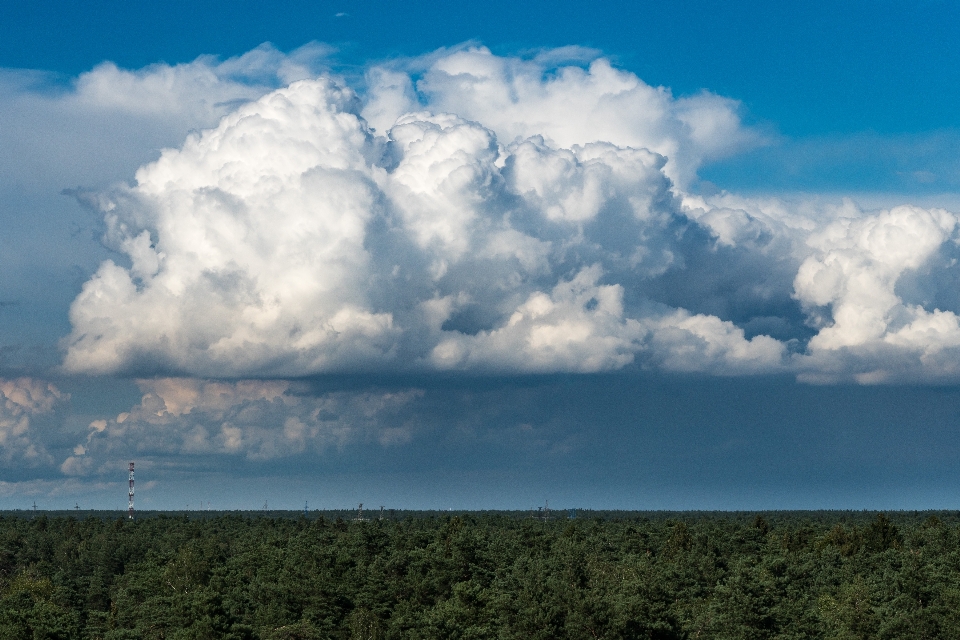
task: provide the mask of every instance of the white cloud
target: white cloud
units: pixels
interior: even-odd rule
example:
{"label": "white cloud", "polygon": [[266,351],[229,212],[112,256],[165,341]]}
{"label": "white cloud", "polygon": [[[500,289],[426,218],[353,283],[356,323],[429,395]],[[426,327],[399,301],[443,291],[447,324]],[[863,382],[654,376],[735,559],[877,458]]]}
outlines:
{"label": "white cloud", "polygon": [[283,54],[267,46],[253,51],[239,58],[221,62],[205,56],[189,63],[175,65],[157,64],[133,71],[119,68],[111,62],[105,62],[79,76],[75,82],[70,100],[77,109],[149,116],[166,120],[178,119],[212,123],[224,114],[224,109],[232,109],[273,89],[274,77],[284,84],[313,75],[310,71],[290,64]]}
{"label": "white cloud", "polygon": [[402,117],[390,131],[390,139],[399,161],[384,183],[402,218],[403,226],[410,231],[418,247],[436,254],[439,261],[458,260],[471,248],[469,240],[478,235],[476,225],[486,223],[481,209],[497,196],[501,181],[497,164],[499,154],[495,136],[487,129],[449,114],[435,116],[425,112]]}
{"label": "white cloud", "polygon": [[[325,372],[455,370],[498,372],[602,371],[634,366],[727,375],[792,370],[805,379],[881,380],[956,376],[960,299],[931,265],[949,266],[957,219],[947,211],[909,207],[867,212],[849,200],[833,202],[687,193],[701,163],[762,141],[740,123],[735,102],[710,94],[676,98],[586,50],[560,51],[525,59],[496,56],[475,46],[370,68],[362,96],[331,75],[302,80],[242,105],[137,172],[136,183],[83,196],[102,212],[106,225],[105,243],[122,256],[103,264],[71,306],[64,367],[71,372],[183,375],[209,377],[301,376]],[[195,62],[193,67],[128,72],[102,67],[97,80],[78,81],[78,91],[116,109],[135,109],[124,94],[151,95],[182,82],[184,95],[202,95],[237,75],[244,91],[254,92],[257,58],[274,81],[300,75],[306,69],[267,49],[227,63]]]}
{"label": "white cloud", "polygon": [[427,57],[407,64],[427,66],[416,83],[393,71],[375,68],[368,76],[370,100],[364,114],[380,130],[386,130],[405,112],[416,111],[418,102],[429,105],[431,111],[452,113],[485,124],[506,144],[540,135],[554,147],[564,148],[596,142],[606,142],[625,147],[648,149],[667,157],[666,174],[684,187],[693,179],[700,163],[763,142],[760,134],[742,126],[735,101],[709,93],[676,99],[664,87],[651,87],[631,73],[614,68],[609,61],[590,51],[572,48],[545,53],[532,59],[493,56],[485,47],[472,47]]}
{"label": "white cloud", "polygon": [[52,413],[56,406],[70,397],[52,384],[29,378],[0,379],[0,460],[9,465],[13,463],[24,466],[34,466],[52,463],[53,459],[44,444],[45,439],[42,432],[38,433],[38,427],[35,421],[38,416]]}
{"label": "white cloud", "polygon": [[652,359],[661,367],[668,370],[687,372],[707,372],[724,375],[766,373],[772,373],[786,370],[786,349],[784,344],[766,335],[758,335],[746,340],[743,329],[728,321],[723,321],[716,317],[702,314],[692,315],[682,309],[650,322]]}
{"label": "white cloud", "polygon": [[954,377],[960,370],[960,318],[952,311],[906,303],[898,293],[897,286],[904,274],[921,269],[941,250],[957,247],[957,216],[944,210],[902,206],[864,217],[840,219],[809,237],[808,243],[815,251],[801,265],[795,280],[796,296],[809,310],[811,320],[820,330],[809,342],[809,356],[821,371],[811,371],[806,375],[813,379],[852,376],[863,382],[880,382],[904,376],[925,378]]}
{"label": "white cloud", "polygon": [[409,405],[423,396],[420,390],[336,392],[314,395],[299,392],[290,382],[254,380],[231,382],[178,378],[161,378],[137,381],[144,395],[138,404],[108,420],[96,420],[90,424],[88,436],[59,467],[65,475],[80,476],[117,468],[121,460],[133,456],[149,460],[159,456],[227,455],[262,461],[356,443],[375,442],[388,446],[406,442],[413,437],[416,428],[405,413]]}
{"label": "white cloud", "polygon": [[[689,226],[664,171],[669,160],[652,151],[593,141],[558,149],[539,136],[504,145],[493,128],[448,113],[419,111],[400,116],[384,137],[376,137],[359,114],[360,102],[354,93],[329,77],[291,84],[229,114],[213,129],[189,137],[180,150],[169,150],[137,172],[137,185],[100,193],[95,200],[107,223],[106,243],[127,256],[129,267],[106,261],[73,304],[65,368],[73,372],[168,371],[201,376],[300,375],[331,371],[432,367],[524,371],[592,371],[623,367],[642,347],[636,308],[621,309],[623,285],[659,275],[683,260],[676,255],[682,227]],[[579,294],[560,294],[587,272],[596,291],[577,303],[605,301],[590,313],[564,311]],[[561,72],[586,82],[617,82],[638,90],[638,80],[600,65],[593,80],[576,67]],[[485,64],[507,64],[483,52],[458,53],[436,63],[448,71],[466,55]],[[551,100],[583,88],[547,82]],[[456,344],[470,352],[469,357],[441,357]],[[569,337],[546,338],[547,334],[576,329]],[[553,312],[535,310],[552,296]],[[464,313],[474,313],[473,326],[464,326]],[[549,316],[553,329],[535,325]],[[596,285],[601,273],[610,284]]]}
{"label": "white cloud", "polygon": [[33,70],[0,69],[0,208],[2,271],[0,282],[0,303],[14,302],[21,311],[16,317],[0,311],[0,368],[41,375],[61,357],[55,344],[65,331],[67,307],[78,291],[77,279],[90,275],[106,255],[97,242],[100,230],[96,217],[62,194],[83,189],[94,192],[120,180],[129,182],[138,166],[156,159],[163,148],[181,145],[189,132],[215,126],[221,117],[275,89],[302,77],[313,77],[324,65],[329,48],[312,44],[285,55],[267,44],[239,57],[219,60],[208,55],[180,65],[155,64],[139,70],[126,70],[105,62],[73,79]]}
{"label": "white cloud", "polygon": [[784,344],[767,336],[758,336],[746,341],[743,330],[714,316],[693,315],[683,310],[649,314],[639,320],[624,316],[621,285],[597,285],[603,272],[595,265],[584,269],[571,280],[560,282],[549,295],[538,292],[522,303],[501,328],[471,336],[450,332],[430,353],[431,362],[439,369],[472,368],[532,372],[573,371],[585,373],[620,369],[640,356],[644,364],[672,371],[707,371],[726,374],[769,372],[783,368],[785,352]]}
{"label": "white cloud", "polygon": [[190,131],[215,126],[219,119],[242,105],[292,81],[315,76],[331,49],[312,43],[287,55],[266,44],[243,55],[222,61],[205,55],[191,62],[173,65],[159,63],[137,70],[126,70],[106,61],[64,86],[54,78],[36,71],[0,70],[0,143],[6,151],[0,158],[0,186],[16,184],[54,193],[83,184],[94,184],[129,176],[133,167],[155,157],[160,148],[179,144]]}
{"label": "white cloud", "polygon": [[601,272],[598,266],[593,266],[583,270],[570,281],[559,283],[550,294],[536,292],[516,308],[504,326],[491,331],[481,331],[476,336],[450,331],[430,353],[430,362],[439,369],[477,368],[495,370],[538,372],[566,371],[593,372],[621,368],[632,361],[645,332],[638,321],[624,317],[622,302],[622,288],[618,285],[597,286]]}
{"label": "white cloud", "polygon": [[361,121],[347,111],[354,96],[327,81],[298,82],[226,117],[218,128],[189,139],[181,151],[166,150],[160,160],[139,170],[135,190],[123,190],[101,202],[108,225],[107,240],[131,257],[130,270],[107,261],[85,288],[71,309],[71,321],[84,332],[73,339],[66,361],[67,368],[107,371],[143,354],[174,368],[229,373],[266,365],[285,373],[363,364],[367,359],[388,357],[394,334],[390,316],[371,309],[361,285],[369,276],[369,257],[364,247],[366,227],[376,213],[377,194],[364,153],[375,148]]}

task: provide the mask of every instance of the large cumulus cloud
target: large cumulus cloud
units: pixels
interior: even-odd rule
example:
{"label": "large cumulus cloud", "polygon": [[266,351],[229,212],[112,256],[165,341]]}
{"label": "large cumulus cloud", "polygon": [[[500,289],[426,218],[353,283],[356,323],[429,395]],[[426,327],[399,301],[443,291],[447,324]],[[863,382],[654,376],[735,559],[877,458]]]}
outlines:
{"label": "large cumulus cloud", "polygon": [[267,366],[274,359],[294,359],[277,365],[284,372],[319,370],[338,357],[344,361],[377,358],[390,348],[393,331],[389,314],[371,312],[361,284],[372,274],[363,241],[378,198],[364,155],[371,140],[360,121],[346,110],[353,95],[329,82],[301,82],[230,114],[217,129],[189,139],[182,152],[166,152],[159,161],[138,171],[138,188],[103,202],[108,224],[108,240],[131,258],[129,269],[106,262],[71,308],[72,321],[85,332],[74,339],[66,366],[105,371],[137,356],[153,356],[174,367],[212,370],[222,366],[227,374]]}
{"label": "large cumulus cloud", "polygon": [[[680,368],[761,371],[780,367],[783,347],[764,335],[748,339],[731,322],[689,314],[633,294],[648,280],[683,265],[683,235],[696,233],[672,187],[665,155],[629,144],[644,139],[631,128],[612,141],[588,139],[617,131],[584,132],[579,145],[556,132],[504,140],[486,124],[433,108],[400,114],[384,137],[369,128],[356,93],[329,76],[295,83],[244,106],[137,172],[136,185],[98,194],[95,199],[107,222],[107,243],[127,257],[128,264],[106,261],[72,305],[66,369],[93,372],[156,370],[210,376],[305,375],[319,372],[382,369],[467,369],[509,371],[593,371],[624,367],[638,358],[683,363]],[[599,105],[617,95],[634,109],[630,121],[647,117],[650,130],[661,130],[665,106],[680,109],[671,97],[597,61],[587,69],[561,69],[548,94],[578,93],[587,82]],[[440,68],[461,58],[499,60],[483,50],[454,54],[436,63]],[[700,361],[671,354],[699,352]],[[552,116],[560,123],[570,115],[562,110]],[[729,105],[721,103],[715,108],[729,115]]]}
{"label": "large cumulus cloud", "polygon": [[284,377],[351,371],[597,372],[635,366],[726,375],[792,371],[810,380],[956,378],[959,309],[948,293],[955,272],[956,218],[949,212],[908,207],[866,213],[847,201],[838,206],[787,203],[774,199],[695,195],[696,172],[703,163],[760,142],[761,136],[741,123],[736,102],[711,94],[675,98],[587,51],[566,49],[520,60],[469,47],[368,69],[360,93],[333,75],[301,80],[246,103],[137,172],[134,184],[82,195],[106,221],[105,241],[119,256],[103,263],[72,304],[64,365],[70,372],[190,375],[208,377]]}

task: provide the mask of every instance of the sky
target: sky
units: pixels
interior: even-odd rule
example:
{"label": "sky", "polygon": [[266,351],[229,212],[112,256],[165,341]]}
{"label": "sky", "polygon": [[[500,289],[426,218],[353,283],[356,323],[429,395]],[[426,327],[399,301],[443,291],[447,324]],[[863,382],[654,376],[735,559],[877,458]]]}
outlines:
{"label": "sky", "polygon": [[0,509],[126,509],[127,462],[136,464],[138,509],[346,508],[357,504],[414,509],[528,509],[532,507],[618,509],[955,509],[960,477],[960,111],[959,8],[947,2],[597,2],[371,3],[301,1],[285,2],[6,3],[0,13]]}

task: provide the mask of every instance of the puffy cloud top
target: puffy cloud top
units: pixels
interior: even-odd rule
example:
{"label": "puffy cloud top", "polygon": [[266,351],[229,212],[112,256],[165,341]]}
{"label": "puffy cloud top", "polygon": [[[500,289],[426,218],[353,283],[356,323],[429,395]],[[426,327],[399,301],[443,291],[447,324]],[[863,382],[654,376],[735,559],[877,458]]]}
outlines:
{"label": "puffy cloud top", "polygon": [[[464,118],[482,123],[506,143],[542,135],[553,147],[568,148],[602,140],[626,147],[649,149],[667,158],[666,174],[683,185],[695,178],[695,171],[702,162],[761,142],[758,133],[741,127],[737,102],[707,92],[676,100],[665,87],[651,87],[631,73],[615,69],[607,59],[591,56],[592,52],[574,48],[546,52],[532,59],[497,57],[481,46],[432,58],[415,84],[408,75],[378,67],[371,70],[371,99],[363,114],[379,129],[388,130],[403,113],[416,110],[418,103],[425,102],[435,112],[455,113]],[[557,59],[566,55],[589,59],[589,66],[557,66]]]}
{"label": "puffy cloud top", "polygon": [[[942,250],[956,254],[958,221],[956,216],[944,210],[926,210],[909,206],[901,206],[866,218],[838,220],[809,238],[808,243],[815,251],[800,267],[795,282],[797,298],[810,308],[812,319],[823,326],[809,344],[811,356],[820,371],[808,374],[812,377],[835,374],[829,370],[840,366],[844,372],[853,366],[854,375],[862,382],[874,382],[903,377],[937,377],[957,375],[960,357],[960,320],[954,311],[907,303],[898,293],[897,286],[905,275],[923,268]],[[839,353],[849,355],[842,363],[827,364]]]}
{"label": "puffy cloud top", "polygon": [[723,194],[706,198],[687,193],[701,163],[759,142],[758,134],[740,124],[736,102],[711,94],[677,98],[590,54],[570,65],[547,53],[533,59],[501,58],[482,48],[467,48],[368,70],[362,96],[330,74],[295,82],[237,107],[213,128],[196,133],[137,172],[135,184],[89,195],[107,221],[106,243],[124,257],[103,263],[71,306],[64,368],[76,372],[171,373],[209,377],[279,377],[350,371],[594,372],[638,366],[728,375],[792,370],[812,380],[851,378],[867,382],[908,377],[940,378],[957,375],[960,308],[941,294],[949,280],[924,278],[937,264],[953,274],[957,217],[945,211],[905,207],[870,213],[846,205],[829,211]]}

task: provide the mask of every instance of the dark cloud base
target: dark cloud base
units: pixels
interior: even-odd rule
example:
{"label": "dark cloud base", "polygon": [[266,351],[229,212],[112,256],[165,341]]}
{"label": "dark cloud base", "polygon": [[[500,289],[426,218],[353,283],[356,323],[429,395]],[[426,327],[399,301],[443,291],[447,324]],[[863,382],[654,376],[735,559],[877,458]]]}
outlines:
{"label": "dark cloud base", "polygon": [[[275,508],[300,509],[304,501],[319,508],[344,508],[360,502],[398,508],[524,509],[548,501],[557,507],[663,509],[952,508],[959,486],[955,462],[960,456],[960,390],[950,387],[804,386],[784,378],[717,379],[699,376],[622,375],[462,379],[427,377],[416,380],[423,393],[410,409],[417,420],[411,441],[388,445],[367,441],[259,462],[232,455],[136,454],[143,464],[138,480],[145,486],[137,495],[144,508],[177,509],[207,501],[216,509],[257,509],[266,501]],[[70,508],[79,495],[105,509],[125,495],[125,468],[97,477],[103,489],[77,484],[77,494],[43,495],[44,508]],[[299,391],[307,395],[350,389],[408,390],[411,379],[321,379],[305,381]],[[23,491],[0,499],[0,508],[17,508],[37,495]]]}

